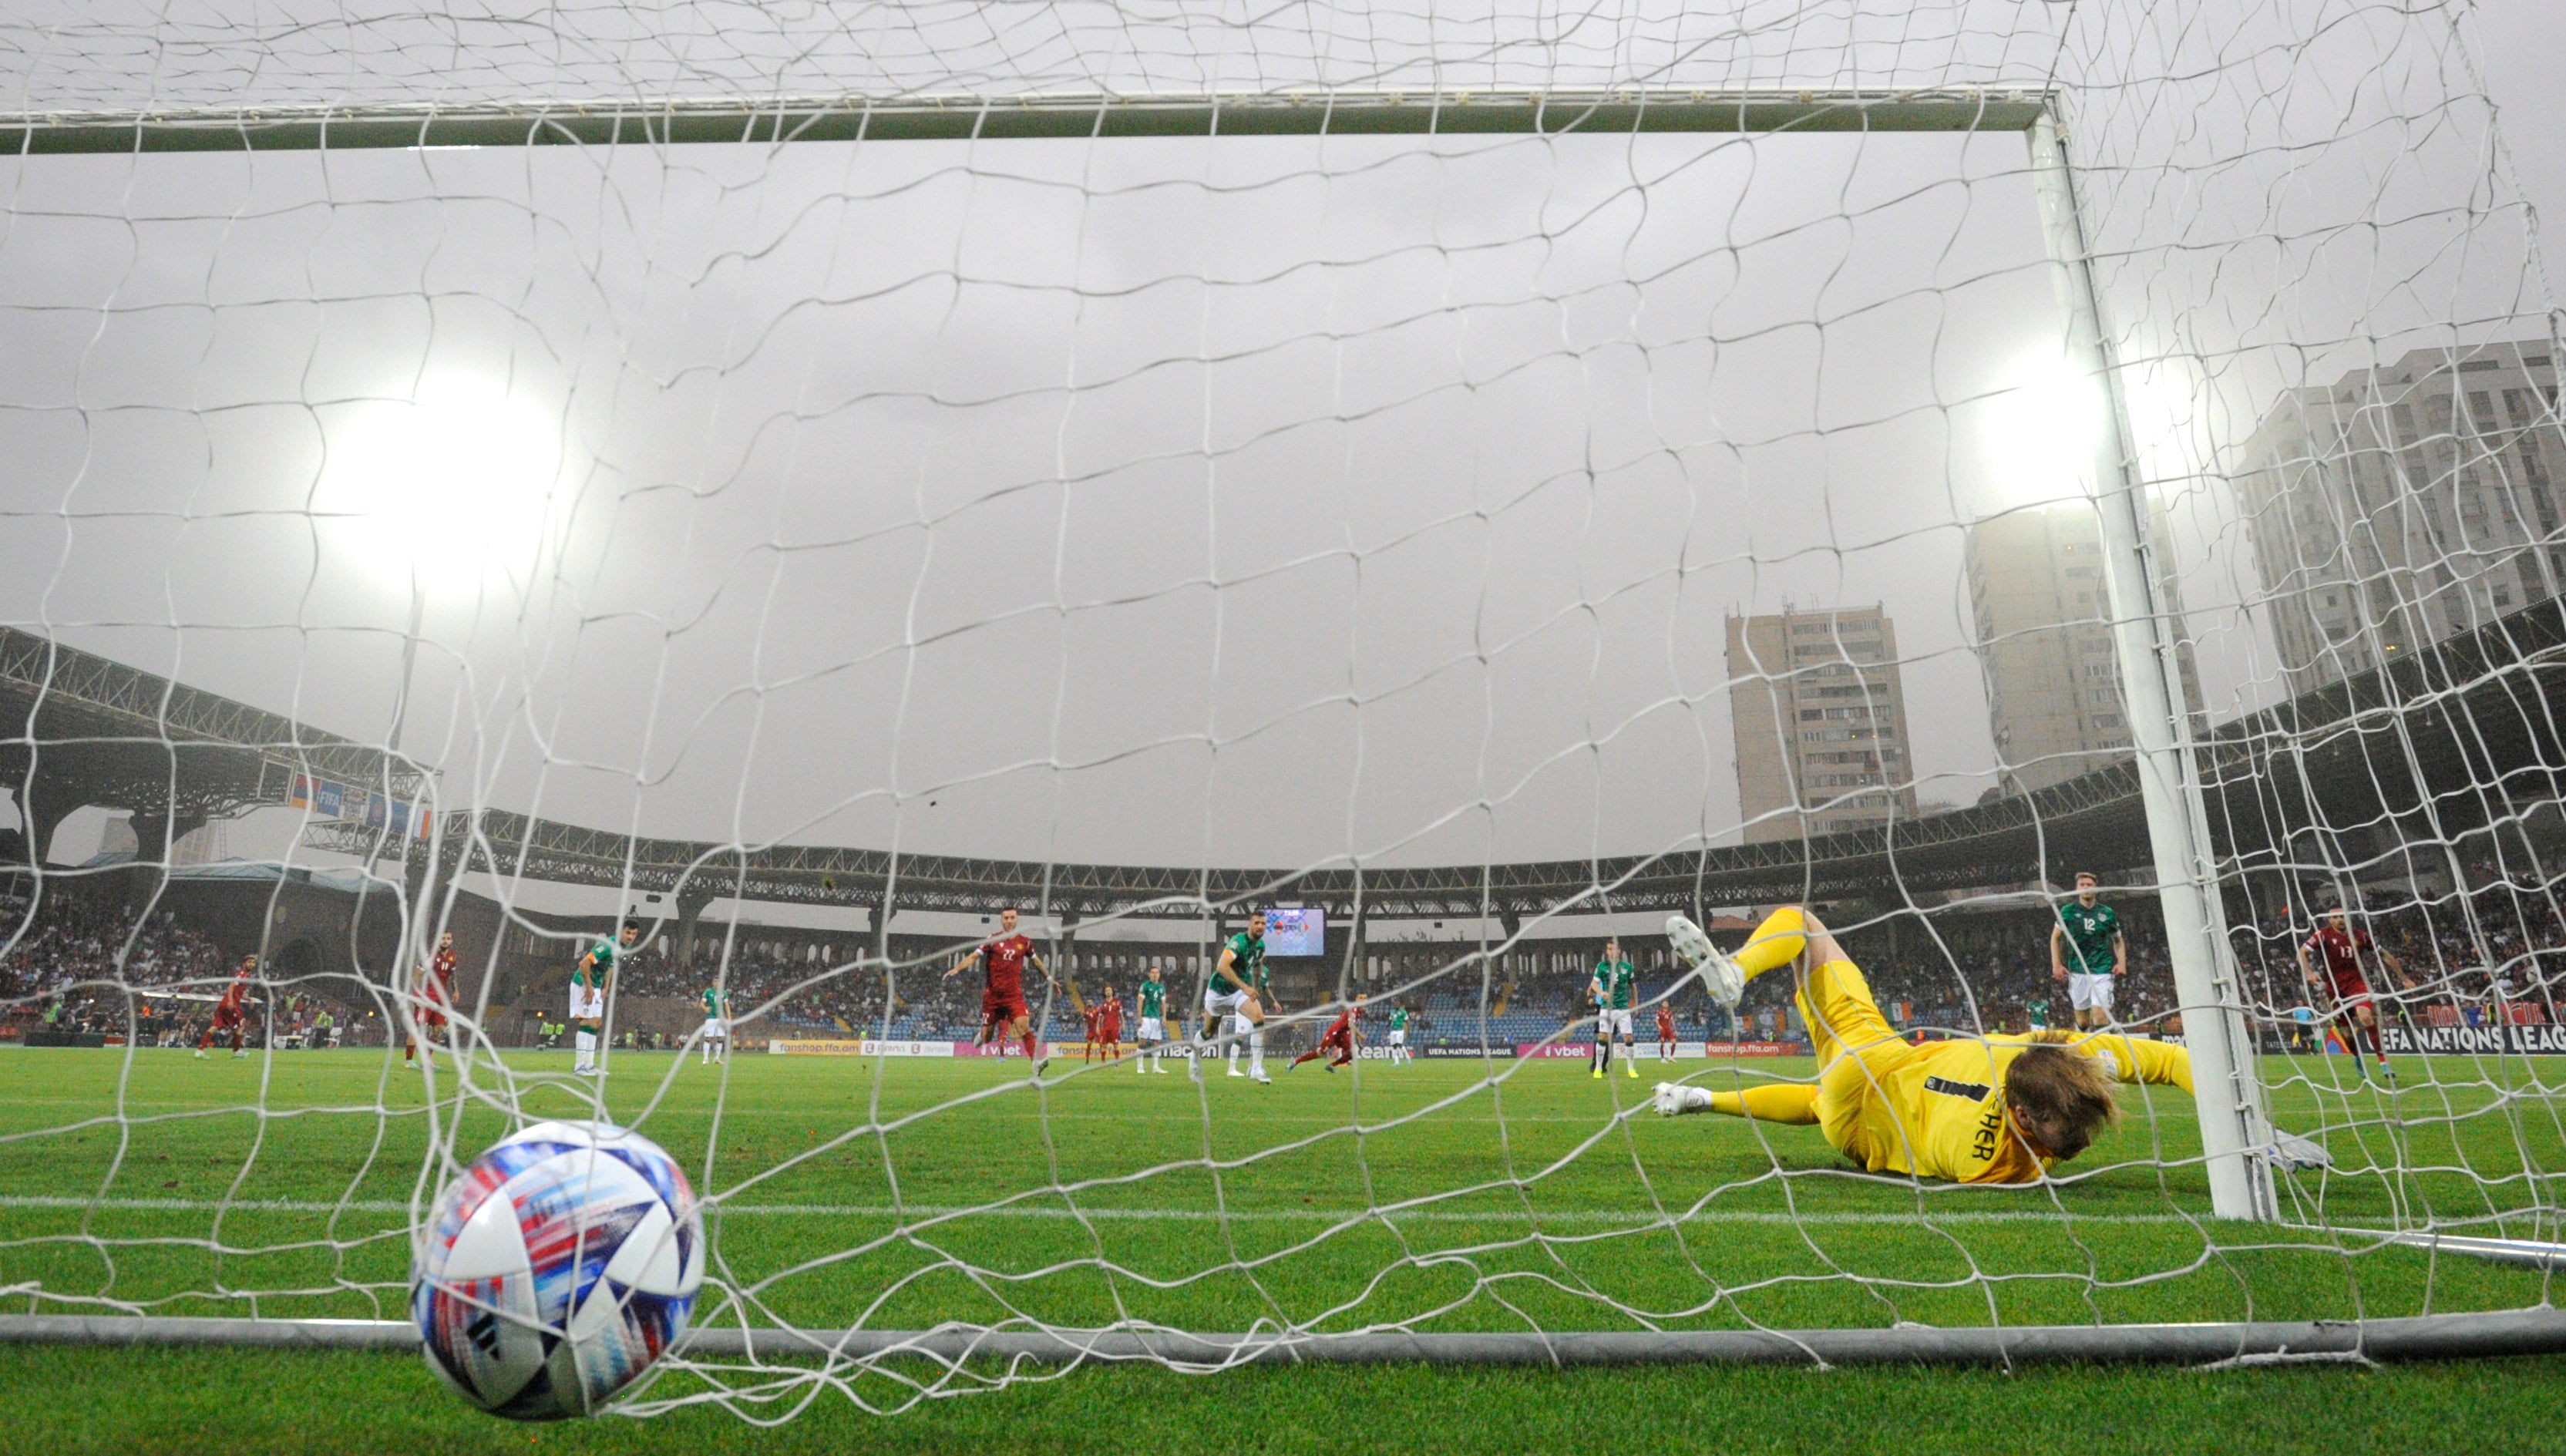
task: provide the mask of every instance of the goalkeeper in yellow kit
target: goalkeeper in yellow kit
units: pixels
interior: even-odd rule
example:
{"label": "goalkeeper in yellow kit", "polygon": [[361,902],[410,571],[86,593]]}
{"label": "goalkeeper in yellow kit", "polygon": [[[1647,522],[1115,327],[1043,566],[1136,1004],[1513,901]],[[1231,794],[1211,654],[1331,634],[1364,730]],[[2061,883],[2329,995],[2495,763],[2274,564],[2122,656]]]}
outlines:
{"label": "goalkeeper in yellow kit", "polygon": [[1976,1183],[2036,1182],[2056,1163],[2076,1156],[2120,1116],[2113,1089],[2116,1082],[2168,1084],[2191,1091],[2188,1055],[2182,1048],[2111,1034],[2034,1033],[1909,1045],[1888,1025],[1859,969],[1813,913],[1789,906],[1768,916],[1733,960],[1710,950],[1698,967],[1713,996],[1732,1007],[1753,977],[1790,965],[1796,973],[1795,1002],[1811,1034],[1820,1070],[1815,1086],[1788,1084],[1717,1092],[1669,1083],[1656,1087],[1654,1109],[1667,1115],[1706,1111],[1773,1122],[1817,1125],[1830,1143],[1868,1170]]}

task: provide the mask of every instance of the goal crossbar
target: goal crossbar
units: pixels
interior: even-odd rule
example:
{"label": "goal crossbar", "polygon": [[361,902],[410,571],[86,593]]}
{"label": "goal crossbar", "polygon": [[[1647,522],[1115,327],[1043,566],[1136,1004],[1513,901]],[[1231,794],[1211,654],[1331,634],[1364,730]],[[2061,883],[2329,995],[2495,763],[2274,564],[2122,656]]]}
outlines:
{"label": "goal crossbar", "polygon": [[1488,90],[1237,93],[1197,95],[957,95],[674,101],[559,101],[488,107],[417,105],[26,113],[0,119],[0,150],[26,155],[98,153],[554,145],[775,144],[790,141],[916,140],[1243,135],[1719,132],[1950,132],[2027,130],[2051,109],[2051,97],[2039,91],[1720,91],[1622,88],[1606,90]]}

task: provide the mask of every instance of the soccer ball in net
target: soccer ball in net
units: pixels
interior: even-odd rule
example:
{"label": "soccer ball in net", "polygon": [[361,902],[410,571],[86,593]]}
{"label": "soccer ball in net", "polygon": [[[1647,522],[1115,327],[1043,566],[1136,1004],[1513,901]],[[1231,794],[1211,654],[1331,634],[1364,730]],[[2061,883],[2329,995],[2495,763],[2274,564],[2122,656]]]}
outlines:
{"label": "soccer ball in net", "polygon": [[487,1150],[442,1192],[429,1216],[411,1276],[411,1305],[430,1365],[459,1393],[480,1407],[511,1419],[542,1420],[589,1414],[639,1377],[683,1332],[703,1276],[704,1242],[697,1201],[679,1165],[648,1138],[604,1122],[544,1122],[524,1129]]}

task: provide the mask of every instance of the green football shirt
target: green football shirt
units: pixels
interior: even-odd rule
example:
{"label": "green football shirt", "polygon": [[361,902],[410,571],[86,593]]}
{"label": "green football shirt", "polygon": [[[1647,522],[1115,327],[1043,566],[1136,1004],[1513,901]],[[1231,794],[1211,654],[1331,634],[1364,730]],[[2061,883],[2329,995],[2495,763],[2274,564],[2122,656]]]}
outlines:
{"label": "green football shirt", "polygon": [[[1261,991],[1267,986],[1267,972],[1264,961],[1265,947],[1261,936],[1253,937],[1243,931],[1230,937],[1225,946],[1232,956],[1231,973],[1252,990]],[[1215,973],[1212,988],[1215,994],[1236,994],[1237,989]]]}
{"label": "green football shirt", "polygon": [[1162,982],[1146,981],[1140,986],[1138,1013],[1142,1019],[1155,1020],[1163,1018],[1165,989]]}
{"label": "green football shirt", "polygon": [[2059,917],[2067,943],[2062,959],[2071,974],[2111,974],[2115,968],[2113,941],[2120,933],[2119,917],[2113,908],[2098,901],[2089,907],[2071,899],[2059,909]]}
{"label": "green football shirt", "polygon": [[1636,976],[1632,963],[1627,960],[1611,961],[1599,959],[1594,972],[1593,982],[1600,992],[1599,1004],[1607,1009],[1630,1010],[1634,1003]]}
{"label": "green football shirt", "polygon": [[1407,1027],[1410,1012],[1404,1007],[1399,1007],[1394,1009],[1390,1016],[1389,1029],[1395,1032],[1404,1032]]}
{"label": "green football shirt", "polygon": [[574,982],[584,987],[601,987],[614,969],[622,948],[612,939],[601,939],[574,969]]}
{"label": "green football shirt", "polygon": [[707,1019],[718,1020],[722,1015],[722,993],[718,987],[706,987],[702,993],[704,1012]]}

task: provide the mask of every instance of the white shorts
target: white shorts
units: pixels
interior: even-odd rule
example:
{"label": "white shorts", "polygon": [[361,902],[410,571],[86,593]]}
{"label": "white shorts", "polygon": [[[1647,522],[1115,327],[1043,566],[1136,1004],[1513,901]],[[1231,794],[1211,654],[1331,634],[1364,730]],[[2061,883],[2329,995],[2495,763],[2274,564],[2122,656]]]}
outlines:
{"label": "white shorts", "polygon": [[702,1024],[701,1037],[705,1040],[726,1040],[726,1025],[721,1019],[709,1018]]}
{"label": "white shorts", "polygon": [[1155,1017],[1141,1018],[1138,1024],[1137,1040],[1144,1043],[1165,1042],[1166,1036],[1162,1020]]}
{"label": "white shorts", "polygon": [[2109,1014],[2113,1008],[2114,984],[2116,977],[2110,973],[2090,974],[2071,972],[2068,979],[2070,1006],[2077,1010],[2098,1010]]}
{"label": "white shorts", "polygon": [[570,1019],[575,1021],[604,1018],[605,1013],[605,996],[602,988],[582,988],[575,985],[571,989]]}
{"label": "white shorts", "polygon": [[1632,1010],[1626,1008],[1600,1010],[1597,1014],[1599,1036],[1608,1037],[1615,1036],[1630,1037],[1633,1033]]}
{"label": "white shorts", "polygon": [[1222,993],[1207,987],[1203,1001],[1203,1008],[1207,1014],[1218,1017],[1235,1017],[1241,1015],[1241,1009],[1250,999],[1249,993],[1242,990]]}
{"label": "white shorts", "polygon": [[1406,1043],[1407,1033],[1405,1029],[1390,1031],[1387,1035],[1387,1045],[1391,1047],[1404,1047]]}

